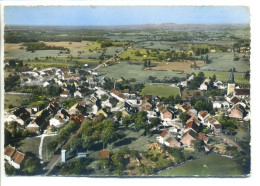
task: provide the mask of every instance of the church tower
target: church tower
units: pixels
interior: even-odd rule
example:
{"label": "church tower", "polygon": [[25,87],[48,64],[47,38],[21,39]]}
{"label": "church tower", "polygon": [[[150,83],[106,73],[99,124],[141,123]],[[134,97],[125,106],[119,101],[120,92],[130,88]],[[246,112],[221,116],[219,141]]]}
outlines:
{"label": "church tower", "polygon": [[230,77],[229,78],[228,82],[227,95],[229,95],[233,93],[235,89],[234,72],[233,74],[233,70],[235,69],[231,69]]}

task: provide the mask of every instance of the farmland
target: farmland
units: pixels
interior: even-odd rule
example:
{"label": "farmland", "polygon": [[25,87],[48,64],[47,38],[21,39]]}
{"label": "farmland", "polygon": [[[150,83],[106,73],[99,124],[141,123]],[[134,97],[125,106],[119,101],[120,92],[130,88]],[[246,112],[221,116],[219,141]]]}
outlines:
{"label": "farmland", "polygon": [[156,95],[160,97],[168,97],[172,95],[175,97],[176,95],[180,94],[180,92],[179,88],[171,87],[170,87],[167,85],[148,84],[146,84],[141,93],[141,95],[146,95],[144,94],[152,95]]}
{"label": "farmland", "polygon": [[171,176],[175,177],[190,176],[204,176],[221,177],[240,176],[238,175],[243,176],[243,174],[242,167],[235,162],[234,160],[224,157],[222,157],[218,155],[210,155],[205,157],[180,166],[159,174],[159,176]]}
{"label": "farmland", "polygon": [[[195,71],[193,72],[197,75],[199,72],[203,72],[205,75],[205,77],[213,77],[214,73],[215,74],[217,79],[224,82],[227,82],[229,78],[230,74],[230,72],[226,72],[212,71]],[[250,82],[246,79],[245,78],[245,73],[234,73],[234,76],[236,84],[242,85],[245,86],[249,86],[250,84]]]}
{"label": "farmland", "polygon": [[166,77],[170,78],[174,77],[185,78],[185,75],[181,73],[174,72],[160,71],[152,71],[144,70],[143,68],[143,64],[132,64],[123,62],[121,63],[113,63],[115,64],[109,66],[103,67],[97,70],[97,72],[101,75],[105,77],[116,79],[123,77],[126,79],[128,79],[135,78],[137,83],[140,83],[148,81],[148,77],[151,76],[153,76],[157,78],[158,79],[162,80]]}
{"label": "farmland", "polygon": [[179,71],[185,73],[189,72],[190,70],[194,68],[203,66],[205,63],[202,61],[184,61],[182,62],[162,62],[157,64],[156,67],[147,67],[146,70],[167,71]]}
{"label": "farmland", "polygon": [[38,157],[39,155],[39,147],[41,138],[39,137],[32,137],[34,138],[29,138],[18,141],[20,142],[16,142],[14,143],[15,147],[17,147],[18,150],[24,153],[28,153],[31,155],[29,156],[34,156]]}
{"label": "farmland", "polygon": [[250,67],[249,62],[244,61],[242,58],[240,60],[236,61],[232,60],[234,59],[234,53],[230,53],[210,53],[208,54],[209,58],[209,60],[211,60],[210,64],[204,65],[206,66],[201,67],[201,70],[220,70],[218,71],[228,70],[232,68],[236,68],[236,71],[241,72],[245,72],[250,70]]}
{"label": "farmland", "polygon": [[5,110],[11,109],[11,108],[19,106],[23,104],[25,105],[25,104],[29,103],[30,98],[31,100],[30,96],[24,95],[16,95],[10,94],[6,94],[4,95],[5,105]]}

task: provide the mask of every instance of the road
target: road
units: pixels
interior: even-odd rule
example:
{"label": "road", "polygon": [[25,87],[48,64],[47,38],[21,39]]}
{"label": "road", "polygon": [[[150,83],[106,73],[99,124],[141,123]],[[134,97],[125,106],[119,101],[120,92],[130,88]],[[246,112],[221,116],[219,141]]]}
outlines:
{"label": "road", "polygon": [[59,155],[55,155],[53,159],[52,158],[51,162],[43,169],[47,171],[44,175],[45,176],[47,176],[52,170],[59,161],[60,163],[61,157],[60,153]]}
{"label": "road", "polygon": [[42,149],[44,138],[47,136],[54,136],[58,134],[42,134],[41,136],[37,136],[42,138],[41,139],[39,147],[39,157],[42,161]]}
{"label": "road", "polygon": [[223,134],[221,133],[219,133],[219,137],[220,137],[225,141],[227,142],[233,146],[237,147],[237,150],[240,152],[244,152],[244,150],[237,144],[232,140]]}

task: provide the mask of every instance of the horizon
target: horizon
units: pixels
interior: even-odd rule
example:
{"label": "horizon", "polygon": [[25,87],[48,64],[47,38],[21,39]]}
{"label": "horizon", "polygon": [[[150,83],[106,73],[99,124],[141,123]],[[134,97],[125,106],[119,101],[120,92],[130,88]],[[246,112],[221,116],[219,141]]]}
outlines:
{"label": "horizon", "polygon": [[4,9],[4,16],[5,25],[22,26],[123,26],[136,25],[163,24],[172,23],[180,25],[181,24],[196,24],[209,25],[232,24],[250,24],[250,12],[248,7],[236,6],[225,6],[221,7],[217,6],[164,6],[157,7],[151,6],[95,6],[97,7],[89,6],[38,6],[34,7],[18,6],[6,6]]}

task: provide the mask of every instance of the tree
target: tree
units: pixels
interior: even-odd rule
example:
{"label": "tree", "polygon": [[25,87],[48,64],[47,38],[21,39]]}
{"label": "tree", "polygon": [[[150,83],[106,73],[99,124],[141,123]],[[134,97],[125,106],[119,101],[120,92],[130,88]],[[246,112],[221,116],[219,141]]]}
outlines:
{"label": "tree", "polygon": [[215,82],[216,80],[216,75],[214,74],[212,78],[212,81]]}
{"label": "tree", "polygon": [[101,139],[103,142],[103,148],[104,150],[104,145],[105,143],[109,143],[113,138],[114,140],[115,135],[115,131],[114,127],[108,127],[104,129],[101,134]]}
{"label": "tree", "polygon": [[120,110],[118,113],[117,111],[116,118],[117,116],[117,121],[121,121],[120,120],[122,117],[122,112]]}
{"label": "tree", "polygon": [[25,162],[24,167],[25,165],[25,172],[31,175],[35,174],[37,171],[37,164],[36,160],[32,158],[28,158]]}
{"label": "tree", "polygon": [[175,97],[175,103],[178,104],[181,102],[181,98],[179,94],[178,93]]}
{"label": "tree", "polygon": [[191,117],[189,115],[185,113],[181,113],[179,116],[179,120],[180,119],[184,122],[185,122]]}

